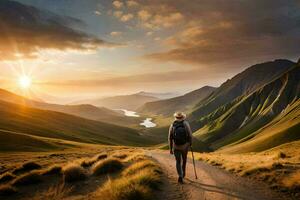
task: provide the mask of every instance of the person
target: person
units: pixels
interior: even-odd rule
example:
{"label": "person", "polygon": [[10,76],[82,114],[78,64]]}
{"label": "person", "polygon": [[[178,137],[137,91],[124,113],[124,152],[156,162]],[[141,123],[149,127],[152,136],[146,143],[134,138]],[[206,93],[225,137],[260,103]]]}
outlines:
{"label": "person", "polygon": [[182,184],[183,183],[183,179],[185,176],[186,168],[187,156],[189,149],[189,148],[192,144],[192,132],[189,123],[184,119],[186,119],[186,115],[184,113],[180,112],[176,112],[174,115],[175,119],[173,123],[170,125],[169,132],[169,136],[168,138],[169,142],[170,154],[174,154],[176,161],[176,168],[178,175],[178,182]]}

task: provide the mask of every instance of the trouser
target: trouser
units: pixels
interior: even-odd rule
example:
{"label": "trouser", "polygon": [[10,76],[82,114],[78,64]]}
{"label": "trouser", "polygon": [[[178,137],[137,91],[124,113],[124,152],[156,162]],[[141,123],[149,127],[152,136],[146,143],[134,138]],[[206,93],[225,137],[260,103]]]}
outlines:
{"label": "trouser", "polygon": [[176,150],[175,148],[174,153],[176,160],[176,167],[178,175],[178,176],[183,178],[185,176],[186,166],[188,150]]}

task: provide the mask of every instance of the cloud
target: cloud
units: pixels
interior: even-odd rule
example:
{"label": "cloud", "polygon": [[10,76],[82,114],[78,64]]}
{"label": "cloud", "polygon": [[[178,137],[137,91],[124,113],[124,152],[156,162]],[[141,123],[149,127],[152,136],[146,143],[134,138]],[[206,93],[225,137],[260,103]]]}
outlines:
{"label": "cloud", "polygon": [[95,13],[93,14],[100,16],[101,14],[101,12],[97,10],[93,12]]}
{"label": "cloud", "polygon": [[119,19],[123,22],[126,22],[131,20],[132,18],[133,20],[134,15],[130,13],[124,15]]}
{"label": "cloud", "polygon": [[121,18],[123,14],[123,11],[114,11],[113,14],[116,18]]}
{"label": "cloud", "polygon": [[114,31],[109,34],[114,37],[121,36],[122,34],[122,32]]}
{"label": "cloud", "polygon": [[65,50],[87,51],[94,50],[100,47],[113,46],[115,45],[104,41],[96,37],[87,34],[81,31],[78,31],[70,27],[75,24],[79,26],[82,22],[74,18],[61,16],[54,14],[49,11],[43,11],[31,6],[24,5],[20,3],[12,1],[0,1],[0,27],[1,31],[0,42],[0,57],[4,60],[9,60],[21,57],[24,58],[36,58],[40,50],[46,49]]}
{"label": "cloud", "polygon": [[[169,49],[168,51],[158,52],[147,55],[143,58],[159,61],[168,61],[198,64],[215,64],[221,61],[231,61],[245,59],[251,60],[263,57],[266,59],[271,59],[277,57],[291,57],[300,55],[300,14],[299,3],[295,0],[288,1],[278,0],[252,1],[237,1],[203,0],[188,1],[180,0],[175,1],[167,0],[152,0],[154,1],[141,0],[139,3],[144,5],[143,9],[155,16],[143,22],[144,26],[150,28],[165,28],[177,26],[179,30],[164,41]],[[178,27],[179,21],[184,21],[185,23]],[[159,14],[164,10],[164,14]]]}
{"label": "cloud", "polygon": [[147,11],[145,10],[141,10],[138,12],[138,16],[142,21],[146,21],[151,18],[151,14]]}
{"label": "cloud", "polygon": [[139,6],[139,3],[135,2],[137,1],[132,0],[128,0],[126,4],[127,4],[128,7],[135,7]]}
{"label": "cloud", "polygon": [[120,1],[113,1],[113,3],[112,3],[115,8],[119,9],[123,7],[124,5],[124,3]]}
{"label": "cloud", "polygon": [[165,72],[155,73],[139,74],[124,76],[119,76],[105,79],[71,80],[64,80],[52,82],[40,82],[36,84],[51,86],[61,86],[59,87],[65,86],[76,87],[74,86],[83,87],[100,87],[119,88],[126,87],[130,85],[134,86],[146,84],[151,84],[149,85],[157,84],[161,86],[162,83],[166,84],[181,83],[186,83],[189,81],[194,82],[206,82],[211,81],[212,78],[224,78],[224,73],[212,70],[210,76],[206,76],[208,75],[202,72],[204,71],[198,69],[194,70],[181,70],[177,71],[177,70]]}

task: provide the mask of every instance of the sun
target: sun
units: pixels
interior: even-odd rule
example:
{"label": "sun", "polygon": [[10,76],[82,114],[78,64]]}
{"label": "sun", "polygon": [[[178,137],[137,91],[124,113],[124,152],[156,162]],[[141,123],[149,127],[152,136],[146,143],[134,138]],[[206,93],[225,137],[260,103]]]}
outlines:
{"label": "sun", "polygon": [[26,89],[30,88],[32,82],[31,78],[25,75],[23,77],[22,75],[19,79],[19,85],[22,89]]}

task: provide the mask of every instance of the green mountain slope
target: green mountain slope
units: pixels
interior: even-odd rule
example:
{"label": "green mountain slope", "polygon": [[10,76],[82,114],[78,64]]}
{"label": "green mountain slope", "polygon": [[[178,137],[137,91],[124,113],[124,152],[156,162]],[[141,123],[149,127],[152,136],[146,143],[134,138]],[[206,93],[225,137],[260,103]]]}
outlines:
{"label": "green mountain slope", "polygon": [[288,105],[286,109],[283,110],[278,116],[265,126],[256,131],[247,137],[243,139],[224,147],[219,151],[226,153],[238,153],[251,152],[262,151],[276,147],[283,144],[295,141],[300,140],[300,100],[298,99],[297,101],[292,103]]}
{"label": "green mountain slope", "polygon": [[[297,65],[286,73],[250,94],[241,96],[233,101],[219,108],[210,114],[198,120],[198,125],[203,127],[194,134],[200,139],[206,143],[209,144],[212,149],[217,149],[224,146],[240,141],[248,140],[251,135],[269,123],[288,107],[297,102],[300,96],[300,66]],[[281,143],[285,141],[283,140],[277,143]]]}
{"label": "green mountain slope", "polygon": [[10,103],[20,104],[35,108],[46,110],[50,110],[54,111],[61,112],[89,119],[94,120],[110,123],[123,126],[133,126],[139,123],[140,119],[138,118],[132,118],[124,117],[124,115],[109,109],[102,107],[98,107],[91,105],[86,104],[76,105],[67,105],[51,104],[37,101],[33,100],[23,97],[2,89],[0,89],[0,99],[3,101],[12,102]]}
{"label": "green mountain slope", "polygon": [[[196,109],[192,113],[190,120],[196,120],[214,111],[220,107],[232,101],[239,96],[249,94],[272,80],[293,67],[295,63],[288,60],[275,60],[275,61],[254,65],[242,72],[233,77],[232,79],[228,80],[224,83],[218,88],[207,98],[199,102]],[[194,128],[199,128],[198,126]]]}
{"label": "green mountain slope", "polygon": [[138,109],[138,111],[146,114],[157,115],[169,116],[173,114],[176,111],[185,111],[185,112],[189,111],[200,101],[205,98],[212,93],[215,89],[214,87],[206,86],[199,89],[186,94],[182,96],[176,97],[169,99],[161,100],[147,103]]}
{"label": "green mountain slope", "polygon": [[128,128],[118,126],[97,121],[90,120],[58,112],[43,110],[32,108],[22,105],[9,103],[4,101],[0,101],[0,129],[10,131],[19,132],[27,134],[45,137],[62,139],[67,140],[80,142],[105,144],[122,145],[128,145],[141,146],[155,143],[149,138],[142,136],[135,130]]}

